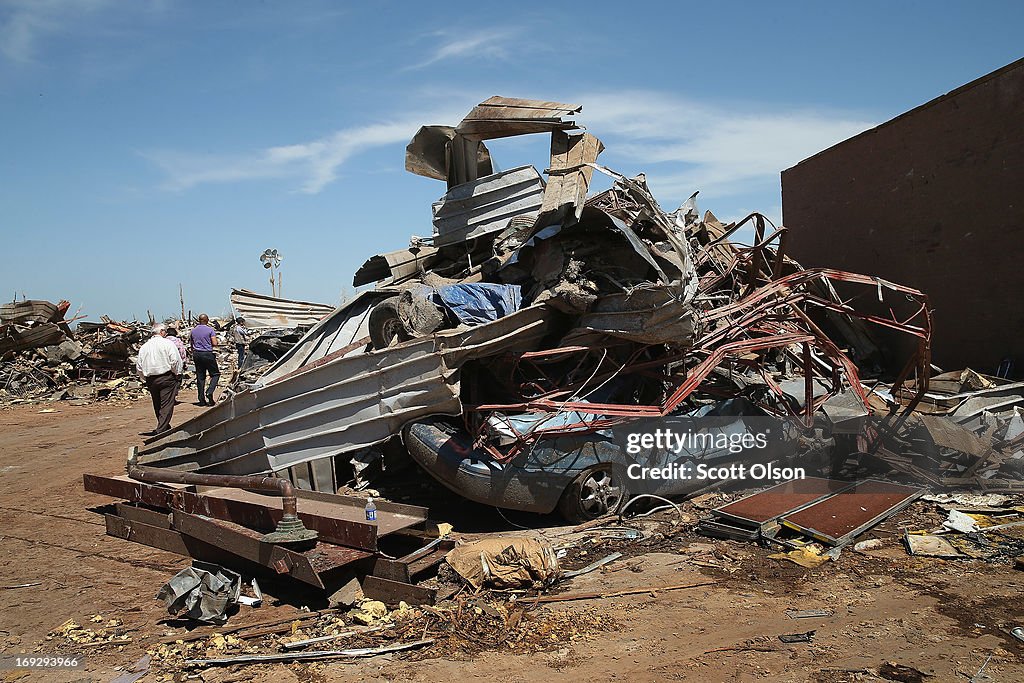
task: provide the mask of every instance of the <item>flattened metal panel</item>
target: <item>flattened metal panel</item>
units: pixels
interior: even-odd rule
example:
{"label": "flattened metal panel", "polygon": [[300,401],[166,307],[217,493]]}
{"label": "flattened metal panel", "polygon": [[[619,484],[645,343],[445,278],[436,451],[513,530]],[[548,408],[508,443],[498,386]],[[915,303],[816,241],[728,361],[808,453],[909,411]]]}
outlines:
{"label": "flattened metal panel", "polygon": [[853,483],[814,477],[784,482],[765,490],[742,498],[712,511],[716,517],[731,520],[742,524],[761,525],[827,497],[852,487]]}
{"label": "flattened metal panel", "polygon": [[977,435],[948,418],[941,416],[919,415],[918,418],[937,446],[949,448],[978,457],[982,457],[990,453],[992,449],[990,445],[981,440]]}
{"label": "flattened metal panel", "polygon": [[785,515],[780,519],[783,525],[806,534],[822,542],[836,545],[874,525],[907,505],[923,493],[923,489],[876,480],[866,480],[847,490],[834,495],[794,513]]}
{"label": "flattened metal panel", "polygon": [[512,98],[495,97],[490,98],[473,109],[458,126],[457,132],[471,139],[479,140],[550,131],[575,127],[574,121],[563,121],[562,117],[577,113],[582,109],[582,105]]}
{"label": "flattened metal panel", "polygon": [[246,322],[247,328],[296,327],[303,325],[313,325],[334,311],[334,307],[326,304],[278,298],[264,295],[247,290],[233,289],[230,296],[231,305]]}
{"label": "flattened metal panel", "polygon": [[544,200],[544,181],[533,166],[522,166],[456,186],[433,206],[434,244],[439,247],[460,242],[504,229],[512,218],[517,216],[536,217]]}

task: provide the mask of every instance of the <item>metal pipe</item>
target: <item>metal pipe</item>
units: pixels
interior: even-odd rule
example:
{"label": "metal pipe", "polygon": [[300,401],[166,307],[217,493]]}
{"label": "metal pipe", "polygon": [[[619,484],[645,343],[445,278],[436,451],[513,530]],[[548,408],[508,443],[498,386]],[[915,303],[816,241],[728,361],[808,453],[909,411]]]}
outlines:
{"label": "metal pipe", "polygon": [[256,490],[276,493],[281,496],[284,518],[297,519],[297,500],[293,484],[288,480],[280,477],[203,474],[161,468],[141,466],[129,463],[128,476],[132,479],[154,483],[179,483]]}
{"label": "metal pipe", "polygon": [[175,483],[234,488],[263,491],[278,494],[282,499],[282,517],[275,532],[264,537],[268,542],[285,543],[306,542],[317,538],[316,532],[307,530],[297,515],[297,499],[294,486],[288,479],[268,476],[204,474],[161,468],[136,465],[133,459],[129,459],[127,466],[127,473],[130,479],[153,483]]}

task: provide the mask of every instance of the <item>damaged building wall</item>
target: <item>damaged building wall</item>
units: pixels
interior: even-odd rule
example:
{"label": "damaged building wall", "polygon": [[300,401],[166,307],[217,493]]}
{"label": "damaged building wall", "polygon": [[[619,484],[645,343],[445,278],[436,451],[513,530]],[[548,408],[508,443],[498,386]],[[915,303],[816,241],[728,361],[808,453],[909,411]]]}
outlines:
{"label": "damaged building wall", "polygon": [[803,161],[782,173],[784,224],[789,228],[787,253],[808,267],[821,266],[874,274],[926,291],[935,309],[933,361],[945,370],[969,366],[993,374],[1007,357],[1013,360],[1012,376],[1024,376],[1024,309],[1019,302],[1019,292],[1024,290],[1024,272],[1016,257],[1024,240],[1024,203],[1021,199],[1024,154],[1024,60],[1019,60]]}

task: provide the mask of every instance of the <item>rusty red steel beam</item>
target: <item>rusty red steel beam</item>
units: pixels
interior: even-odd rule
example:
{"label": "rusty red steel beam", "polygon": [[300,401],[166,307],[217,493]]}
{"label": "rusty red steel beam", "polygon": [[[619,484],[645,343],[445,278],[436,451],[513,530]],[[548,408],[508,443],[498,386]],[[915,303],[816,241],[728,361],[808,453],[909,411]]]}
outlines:
{"label": "rusty red steel beam", "polygon": [[[85,474],[83,478],[86,491],[163,509],[178,510],[231,522],[254,529],[269,531],[274,529],[281,519],[282,511],[276,506],[205,495],[143,482],[99,475]],[[377,551],[377,526],[370,524],[309,513],[299,511],[298,516],[307,528],[317,531],[321,540],[361,550]]]}
{"label": "rusty red steel beam", "polygon": [[[777,279],[757,289],[736,302],[719,307],[705,313],[704,320],[715,320],[750,307],[782,292],[823,280],[827,281],[832,280],[868,285],[880,286],[907,295],[924,305],[923,309],[927,313],[927,298],[921,291],[881,279],[849,272],[820,268],[800,271]],[[862,313],[849,306],[815,296],[807,292],[794,292],[784,297],[783,301],[789,300],[791,304],[804,301],[838,312],[851,315],[879,324],[884,324],[917,336],[930,334],[930,326],[921,327]],[[795,296],[796,300],[791,300],[789,296]]]}
{"label": "rusty red steel beam", "polygon": [[674,411],[699,385],[726,357],[759,350],[763,350],[814,341],[814,335],[792,333],[765,338],[740,340],[723,344],[709,353],[708,357],[692,369],[686,379],[666,401],[656,406],[639,406],[631,404],[603,404],[583,402],[569,402],[533,401],[514,404],[496,404],[477,406],[478,411],[515,409],[539,412],[556,412],[573,411],[585,414],[607,415],[629,417],[658,417],[667,415]]}

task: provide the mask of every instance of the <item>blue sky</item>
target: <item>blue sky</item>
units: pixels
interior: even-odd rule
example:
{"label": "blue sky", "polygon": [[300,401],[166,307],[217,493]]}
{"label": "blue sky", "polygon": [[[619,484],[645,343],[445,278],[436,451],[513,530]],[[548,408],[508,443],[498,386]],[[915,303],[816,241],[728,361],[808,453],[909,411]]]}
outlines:
{"label": "blue sky", "polygon": [[[6,251],[0,278],[0,298],[67,298],[89,318],[174,315],[181,282],[189,310],[224,314],[231,286],[270,292],[258,255],[269,246],[281,251],[284,296],[333,303],[352,293],[351,274],[368,256],[406,246],[410,235],[430,235],[430,204],[444,193],[444,183],[404,172],[404,146],[420,124],[456,124],[473,105],[494,94],[583,104],[582,123],[608,146],[600,161],[629,176],[643,171],[667,211],[700,189],[700,208],[733,219],[755,210],[780,218],[779,171],[816,152],[1023,56],[1024,2],[704,2],[474,3],[114,0],[0,0],[0,231]],[[546,135],[491,144],[498,166],[546,165]]]}

